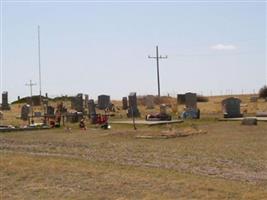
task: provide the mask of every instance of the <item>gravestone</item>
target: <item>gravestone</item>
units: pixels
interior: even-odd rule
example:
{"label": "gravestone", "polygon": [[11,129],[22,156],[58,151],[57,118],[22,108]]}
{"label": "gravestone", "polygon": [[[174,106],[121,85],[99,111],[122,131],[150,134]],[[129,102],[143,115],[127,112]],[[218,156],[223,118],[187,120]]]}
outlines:
{"label": "gravestone", "polygon": [[40,112],[34,112],[34,117],[41,117],[42,115],[42,113]]}
{"label": "gravestone", "polygon": [[98,108],[101,110],[105,110],[103,109],[109,108],[111,103],[110,102],[110,96],[106,95],[99,95],[98,98]]}
{"label": "gravestone", "polygon": [[77,96],[73,97],[72,98],[71,104],[71,108],[76,110],[78,112],[82,112],[84,111],[83,104],[83,95],[84,94],[81,93],[77,94]]}
{"label": "gravestone", "polygon": [[48,116],[54,116],[55,111],[54,107],[50,106],[47,106],[46,112]]}
{"label": "gravestone", "polygon": [[87,94],[85,94],[85,103],[84,101],[85,108],[88,108],[89,95]]}
{"label": "gravestone", "polygon": [[2,103],[0,108],[2,109],[0,110],[10,110],[10,107],[8,103],[8,92],[6,91],[5,90],[2,94]]}
{"label": "gravestone", "polygon": [[76,123],[80,121],[82,118],[83,120],[83,113],[81,112],[67,112],[66,115],[66,121],[72,123]]}
{"label": "gravestone", "polygon": [[197,97],[196,93],[189,93],[191,92],[187,93],[183,96],[184,95],[179,95],[177,96],[177,100],[178,102],[182,102],[184,101],[185,106],[184,110],[181,115],[181,118],[186,119],[199,119],[200,117],[200,111],[197,107]]}
{"label": "gravestone", "polygon": [[185,94],[177,94],[177,103],[180,104],[185,104]]}
{"label": "gravestone", "polygon": [[122,106],[123,110],[129,109],[128,108],[128,106],[127,97],[123,97],[122,100]]}
{"label": "gravestone", "polygon": [[21,119],[25,121],[29,120],[28,119],[28,116],[30,112],[30,105],[28,104],[26,104],[22,106],[21,111]]}
{"label": "gravestone", "polygon": [[224,115],[224,118],[238,118],[243,116],[240,112],[240,106],[241,100],[237,98],[231,97],[226,99],[225,98],[222,102],[222,106]]}
{"label": "gravestone", "polygon": [[137,97],[135,92],[131,92],[133,93],[130,93],[128,97],[129,101],[129,106],[127,116],[130,117],[140,117],[140,113],[137,106]]}
{"label": "gravestone", "polygon": [[185,94],[185,104],[186,108],[188,108],[196,110],[197,108],[197,97],[196,93],[189,93],[191,92]]}
{"label": "gravestone", "polygon": [[249,117],[247,117],[243,119],[241,124],[244,125],[257,125],[257,118],[253,117],[255,118]]}
{"label": "gravestone", "polygon": [[88,115],[90,119],[91,117],[96,115],[95,104],[93,99],[90,99],[88,102],[88,113],[89,111]]}
{"label": "gravestone", "polygon": [[153,95],[147,95],[146,97],[145,95],[145,100],[146,108],[149,109],[153,109],[154,107],[154,99]]}

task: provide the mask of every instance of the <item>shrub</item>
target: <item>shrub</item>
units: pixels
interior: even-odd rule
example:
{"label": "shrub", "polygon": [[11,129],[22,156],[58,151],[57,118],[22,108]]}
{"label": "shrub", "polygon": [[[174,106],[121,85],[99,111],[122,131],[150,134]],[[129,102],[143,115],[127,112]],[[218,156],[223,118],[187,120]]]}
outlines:
{"label": "shrub", "polygon": [[263,86],[259,91],[259,97],[262,98],[267,98],[267,85]]}

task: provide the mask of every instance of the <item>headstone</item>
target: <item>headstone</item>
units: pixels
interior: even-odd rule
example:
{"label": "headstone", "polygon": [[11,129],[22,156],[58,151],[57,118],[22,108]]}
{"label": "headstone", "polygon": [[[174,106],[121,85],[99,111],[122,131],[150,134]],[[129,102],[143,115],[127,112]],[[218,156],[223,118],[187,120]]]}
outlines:
{"label": "headstone", "polygon": [[81,112],[68,112],[66,115],[66,121],[72,123],[76,123],[80,121],[83,117],[83,113]]}
{"label": "headstone", "polygon": [[99,95],[98,98],[98,108],[101,110],[105,110],[103,109],[109,108],[110,104],[110,96],[106,95]]}
{"label": "headstone", "polygon": [[185,104],[185,94],[177,94],[177,103],[180,104]]}
{"label": "headstone", "polygon": [[84,104],[87,109],[88,107],[89,95],[87,94],[85,94],[85,103]]}
{"label": "headstone", "polygon": [[154,99],[153,95],[147,95],[146,97],[145,95],[145,100],[146,108],[149,109],[153,109],[154,107]]}
{"label": "headstone", "polygon": [[249,117],[251,118],[248,117],[246,119],[245,117],[242,121],[242,125],[257,125],[257,118],[253,118]]}
{"label": "headstone", "polygon": [[54,116],[55,112],[55,111],[54,107],[50,106],[47,106],[47,108],[46,112],[48,116]]}
{"label": "headstone", "polygon": [[128,97],[129,101],[129,106],[127,116],[130,117],[140,117],[140,113],[137,106],[137,97],[135,92],[131,92],[133,93],[130,93]]}
{"label": "headstone", "polygon": [[183,103],[184,101],[185,106],[184,110],[181,115],[181,118],[186,119],[199,119],[200,117],[200,111],[197,107],[197,97],[196,93],[189,93],[191,92],[187,93],[183,96],[184,95],[178,95],[177,98],[178,105],[180,103],[178,102]]}
{"label": "headstone", "polygon": [[2,109],[0,110],[10,110],[10,107],[8,103],[8,92],[6,91],[5,90],[2,94],[2,103],[0,108]]}
{"label": "headstone", "polygon": [[231,97],[226,99],[225,98],[222,102],[222,106],[224,115],[224,118],[238,118],[243,116],[240,112],[240,106],[241,100],[237,98]]}
{"label": "headstone", "polygon": [[76,95],[78,96],[73,97],[71,101],[71,108],[76,110],[78,112],[82,112],[84,111],[83,104],[83,95],[84,94],[80,93],[78,94]]}
{"label": "headstone", "polygon": [[20,96],[18,96],[17,100],[19,101],[20,100]]}
{"label": "headstone", "polygon": [[21,111],[21,119],[25,121],[29,120],[28,119],[28,116],[30,112],[30,105],[28,104],[26,104],[22,106]]}
{"label": "headstone", "polygon": [[90,99],[88,102],[88,108],[89,114],[88,112],[89,118],[90,118],[95,115],[96,115],[95,104],[93,99]]}
{"label": "headstone", "polygon": [[123,97],[122,100],[122,106],[123,110],[129,109],[128,108],[128,106],[127,97]]}
{"label": "headstone", "polygon": [[34,117],[41,117],[42,115],[42,113],[40,112],[34,112]]}
{"label": "headstone", "polygon": [[186,108],[195,109],[196,111],[197,107],[197,97],[196,93],[186,93],[185,96],[185,104]]}

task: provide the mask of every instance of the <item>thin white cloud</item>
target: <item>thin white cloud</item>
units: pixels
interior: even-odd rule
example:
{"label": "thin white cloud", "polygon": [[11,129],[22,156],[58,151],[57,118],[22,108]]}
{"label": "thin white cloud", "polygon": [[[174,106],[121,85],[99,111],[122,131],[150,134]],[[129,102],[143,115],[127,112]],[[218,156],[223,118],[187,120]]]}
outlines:
{"label": "thin white cloud", "polygon": [[218,44],[211,46],[211,49],[216,50],[236,50],[237,48],[237,46],[229,44]]}

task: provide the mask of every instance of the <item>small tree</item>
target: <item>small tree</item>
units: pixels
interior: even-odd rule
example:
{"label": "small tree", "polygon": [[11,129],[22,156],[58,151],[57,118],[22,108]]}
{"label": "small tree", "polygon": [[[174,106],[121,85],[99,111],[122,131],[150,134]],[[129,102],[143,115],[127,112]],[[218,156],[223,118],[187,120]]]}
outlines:
{"label": "small tree", "polygon": [[267,98],[267,85],[263,86],[259,91],[259,97],[262,98]]}

